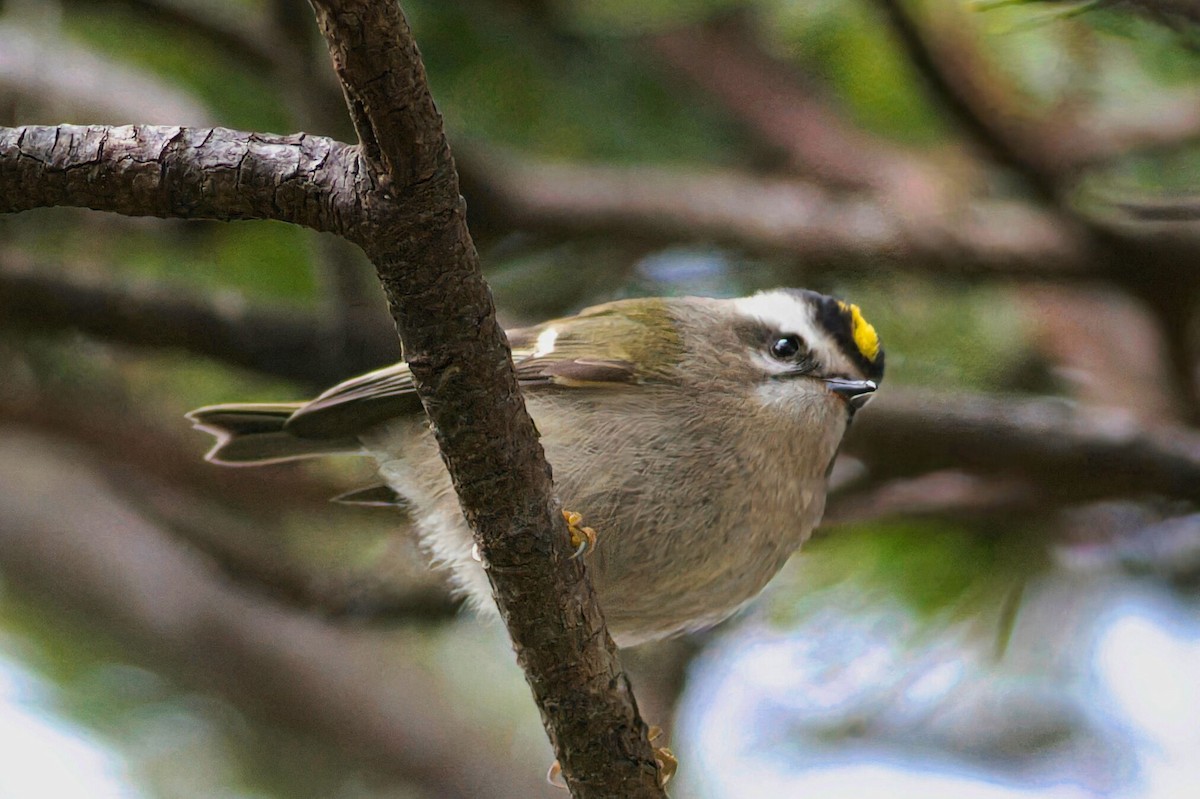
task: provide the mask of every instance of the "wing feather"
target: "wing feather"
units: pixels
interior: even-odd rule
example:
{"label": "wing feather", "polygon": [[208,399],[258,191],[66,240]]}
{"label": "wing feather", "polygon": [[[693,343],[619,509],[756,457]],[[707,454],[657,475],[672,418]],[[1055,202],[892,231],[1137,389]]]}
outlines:
{"label": "wing feather", "polygon": [[[629,309],[645,307],[646,300],[634,306],[619,302],[587,309],[576,317],[551,321],[536,327],[510,331],[510,340],[516,344],[513,355],[518,381],[526,391],[553,388],[575,389],[624,387],[662,379],[662,374],[638,370],[638,355],[676,345],[675,331],[666,321],[665,313],[650,317]],[[389,420],[420,414],[423,410],[407,365],[402,362],[345,381],[298,408],[285,423],[287,431],[302,438],[331,439],[353,436]],[[605,341],[617,357],[605,359],[594,356],[597,341]],[[544,352],[538,350],[538,342],[553,327],[552,347]]]}
{"label": "wing feather", "polygon": [[296,410],[286,423],[286,428],[295,435],[306,438],[336,438],[352,435],[392,419],[420,413],[422,409],[407,364],[401,362],[351,379],[331,388]]}

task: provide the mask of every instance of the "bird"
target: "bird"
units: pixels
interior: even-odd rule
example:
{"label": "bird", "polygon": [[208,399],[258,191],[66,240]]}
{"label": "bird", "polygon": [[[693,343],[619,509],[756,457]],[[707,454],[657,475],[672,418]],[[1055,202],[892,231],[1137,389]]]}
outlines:
{"label": "bird", "polygon": [[[829,471],[853,417],[878,388],[884,373],[884,353],[878,336],[857,305],[807,289],[778,288],[739,298],[671,297],[625,299],[585,308],[576,314],[508,332],[517,377],[553,472],[556,489],[585,557],[610,633],[618,646],[628,647],[710,627],[730,616],[759,593],[817,527],[824,509]],[[330,455],[370,456],[384,482],[337,498],[344,503],[402,505],[433,562],[449,568],[454,586],[482,611],[494,610],[489,582],[404,361],[342,382],[307,402],[213,405],[187,414],[195,427],[217,438],[206,459],[216,464],[243,466]]]}

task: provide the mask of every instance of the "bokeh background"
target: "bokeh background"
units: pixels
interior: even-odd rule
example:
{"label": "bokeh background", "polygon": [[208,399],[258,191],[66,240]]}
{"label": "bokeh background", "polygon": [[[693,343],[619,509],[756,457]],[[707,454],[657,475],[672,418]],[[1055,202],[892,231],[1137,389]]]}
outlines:
{"label": "bokeh background", "polygon": [[[618,297],[692,293],[733,296],[776,285],[810,286],[860,303],[888,347],[887,384],[861,416],[835,473],[827,524],[756,603],[717,630],[626,653],[644,716],[666,727],[683,767],[671,793],[676,797],[1179,798],[1200,792],[1200,446],[1197,368],[1200,336],[1200,15],[1182,3],[844,0],[414,0],[404,1],[458,160],[474,232],[504,321],[515,326]],[[542,779],[552,755],[502,630],[463,615],[406,533],[398,512],[331,506],[326,500],[365,479],[356,462],[224,471],[201,462],[207,437],[189,430],[182,413],[212,401],[300,399],[338,379],[396,359],[398,347],[369,264],[342,241],[275,223],[184,223],[54,209],[0,218],[0,797],[528,797],[561,795]],[[149,122],[353,137],[310,10],[302,0],[3,0],[0,4],[0,123]]]}

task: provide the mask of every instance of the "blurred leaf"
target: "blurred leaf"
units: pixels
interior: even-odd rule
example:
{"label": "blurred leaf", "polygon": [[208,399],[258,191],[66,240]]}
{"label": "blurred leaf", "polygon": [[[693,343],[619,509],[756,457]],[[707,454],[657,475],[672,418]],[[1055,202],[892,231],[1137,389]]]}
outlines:
{"label": "blurred leaf", "polygon": [[792,626],[810,614],[834,607],[848,613],[876,613],[898,604],[936,628],[952,621],[977,620],[985,637],[1001,648],[1011,629],[1020,605],[1019,585],[1042,567],[1046,557],[1018,530],[1006,530],[1004,535],[988,535],[946,522],[927,520],[899,520],[844,529],[809,543],[782,574],[777,589],[770,594],[770,616],[783,626]]}
{"label": "blurred leaf", "polygon": [[640,0],[581,0],[570,5],[574,23],[582,29],[594,33],[628,32],[642,33],[659,30],[677,25],[698,22],[715,13],[750,5],[746,0],[657,0],[651,3]]}
{"label": "blurred leaf", "polygon": [[276,83],[270,75],[254,74],[242,69],[224,54],[198,38],[186,41],[162,29],[127,7],[118,4],[110,6],[82,7],[63,18],[66,30],[101,51],[180,83],[189,88],[211,108],[223,126],[267,132],[289,132],[293,127]]}
{"label": "blurred leaf", "polygon": [[940,281],[880,277],[876,279],[827,288],[857,303],[878,331],[887,354],[887,382],[944,389],[961,388],[1002,390],[1008,379],[1022,365],[1029,346],[1019,301],[1005,289]]}
{"label": "blurred leaf", "polygon": [[309,301],[316,290],[311,270],[313,233],[281,222],[257,221],[223,223],[202,221],[120,220],[97,213],[72,209],[39,209],[26,214],[5,230],[6,243],[40,260],[62,264],[65,270],[115,280],[155,278],[156,282],[203,289],[230,288],[243,290],[253,299],[285,300],[299,303]]}
{"label": "blurred leaf", "polygon": [[774,0],[763,4],[765,17],[759,30],[778,57],[791,61],[827,81],[834,99],[846,107],[855,122],[872,131],[914,143],[928,143],[944,133],[944,126],[929,103],[913,69],[886,32],[875,10],[868,4],[821,0],[801,3]]}
{"label": "blurred leaf", "polygon": [[486,3],[438,4],[419,2],[406,5],[421,43],[433,89],[453,136],[457,134],[499,142],[542,154],[598,161],[651,162],[705,160],[722,164],[740,152],[731,140],[735,135],[727,121],[689,101],[689,97],[658,79],[656,68],[631,43],[620,38],[568,39],[554,36],[547,30]]}

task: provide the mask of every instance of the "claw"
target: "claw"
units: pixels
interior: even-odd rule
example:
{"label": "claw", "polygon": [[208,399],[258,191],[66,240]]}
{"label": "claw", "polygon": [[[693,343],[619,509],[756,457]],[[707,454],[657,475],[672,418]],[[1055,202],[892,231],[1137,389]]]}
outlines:
{"label": "claw", "polygon": [[582,526],[583,516],[576,512],[563,509],[562,513],[569,529],[571,545],[576,549],[571,559],[577,558],[591,551],[597,544],[598,536],[595,530],[590,527]]}
{"label": "claw", "polygon": [[551,765],[547,773],[547,781],[556,788],[567,789],[568,787],[562,775],[562,767],[557,759]]}
{"label": "claw", "polygon": [[[679,761],[668,747],[654,747],[655,760],[660,772],[660,787],[665,787],[677,772]],[[648,740],[652,743],[663,735],[661,726],[653,725],[648,729]]]}
{"label": "claw", "polygon": [[[658,767],[660,776],[660,787],[665,787],[677,772],[679,763],[677,759],[668,747],[654,747],[655,762]],[[568,787],[562,776],[562,767],[557,759],[551,765],[547,773],[547,780],[553,787],[567,789]],[[652,743],[663,735],[663,731],[660,726],[654,725],[648,729],[648,740]]]}

